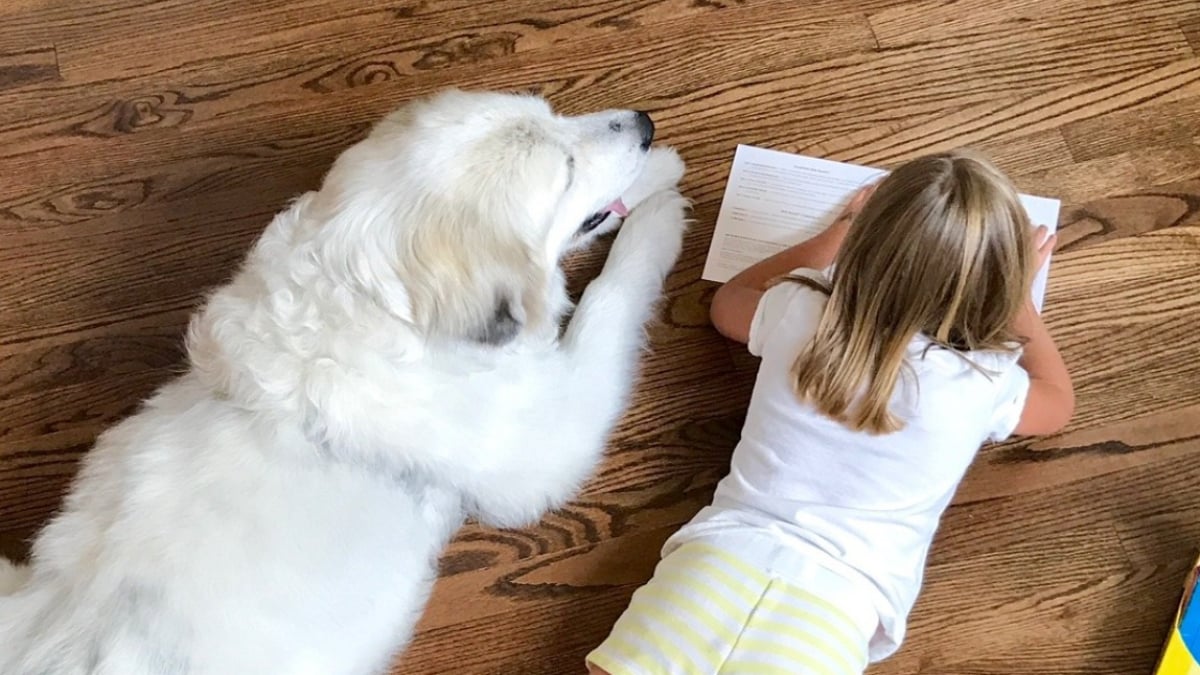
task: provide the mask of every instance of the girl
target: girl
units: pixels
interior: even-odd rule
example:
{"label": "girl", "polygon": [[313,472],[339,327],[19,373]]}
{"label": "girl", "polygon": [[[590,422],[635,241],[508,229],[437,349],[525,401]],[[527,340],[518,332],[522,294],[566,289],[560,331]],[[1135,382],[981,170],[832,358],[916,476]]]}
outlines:
{"label": "girl", "polygon": [[718,290],[710,309],[715,328],[762,359],[743,431],[728,476],[719,483],[713,502],[667,541],[653,579],[638,591],[606,640],[587,657],[591,673],[616,675],[853,674],[893,653],[903,641],[907,616],[920,590],[926,555],[941,516],[980,444],[1014,435],[1039,435],[1060,431],[1073,413],[1074,395],[1066,367],[1032,304],[1031,281],[1055,245],[1044,227],[1034,231],[1012,185],[991,163],[975,154],[962,151],[922,157],[899,167],[874,188],[862,190],[827,231],[745,270]]}

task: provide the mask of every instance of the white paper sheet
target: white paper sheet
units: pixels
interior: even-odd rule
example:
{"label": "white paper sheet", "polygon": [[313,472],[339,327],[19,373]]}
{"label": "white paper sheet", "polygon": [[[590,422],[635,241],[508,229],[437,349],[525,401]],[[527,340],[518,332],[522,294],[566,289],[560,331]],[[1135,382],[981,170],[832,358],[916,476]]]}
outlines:
{"label": "white paper sheet", "polygon": [[[811,238],[825,229],[859,188],[884,175],[884,170],[739,144],[736,151],[702,278],[723,283],[747,267],[787,247]],[[1045,225],[1054,231],[1058,222],[1060,201],[1021,194],[1021,199],[1034,225]],[[1041,311],[1049,263],[1035,279],[1033,293],[1036,307]]]}

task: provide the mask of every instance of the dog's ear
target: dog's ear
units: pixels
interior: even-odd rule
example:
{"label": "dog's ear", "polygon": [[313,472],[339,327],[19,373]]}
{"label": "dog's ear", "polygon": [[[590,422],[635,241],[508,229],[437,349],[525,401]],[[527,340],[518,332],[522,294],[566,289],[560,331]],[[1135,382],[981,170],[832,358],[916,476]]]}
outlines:
{"label": "dog's ear", "polygon": [[402,227],[398,227],[399,259],[415,307],[430,335],[494,346],[507,345],[528,331],[547,331],[557,316],[557,258],[551,254],[550,229],[557,205],[571,178],[571,158],[561,147],[544,138],[538,128],[515,124],[477,148],[484,159],[462,168],[462,175],[442,189],[424,194],[407,205]]}
{"label": "dog's ear", "polygon": [[536,281],[530,273],[536,270],[531,259],[514,266],[505,259],[477,259],[480,266],[490,266],[487,272],[479,275],[469,283],[456,289],[445,287],[444,292],[461,294],[457,302],[443,304],[456,306],[462,311],[457,320],[444,325],[452,335],[485,345],[497,347],[509,344],[527,330],[538,330],[546,322],[548,315],[548,284]]}
{"label": "dog's ear", "polygon": [[472,342],[496,347],[509,344],[527,330],[540,328],[547,321],[551,280],[533,245],[524,239],[522,230],[511,223],[477,213],[451,212],[427,213],[400,248],[405,281],[418,322],[431,337]]}
{"label": "dog's ear", "polygon": [[481,285],[477,287],[479,296],[485,301],[479,306],[482,311],[473,318],[474,328],[467,332],[468,337],[478,343],[497,347],[508,344],[527,331],[543,330],[553,318],[553,284],[527,250],[510,256],[498,255],[496,250],[485,253],[486,257],[478,262],[490,271],[480,276]]}

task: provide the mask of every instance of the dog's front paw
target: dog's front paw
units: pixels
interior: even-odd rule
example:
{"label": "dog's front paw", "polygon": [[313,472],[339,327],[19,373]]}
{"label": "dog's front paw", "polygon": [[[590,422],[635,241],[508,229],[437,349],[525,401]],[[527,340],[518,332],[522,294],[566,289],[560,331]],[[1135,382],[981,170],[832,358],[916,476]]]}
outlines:
{"label": "dog's front paw", "polygon": [[656,146],[649,151],[642,170],[634,184],[622,198],[628,208],[633,209],[655,193],[676,187],[685,172],[685,163],[676,151],[668,146]]}
{"label": "dog's front paw", "polygon": [[640,269],[652,270],[661,282],[674,265],[681,251],[683,236],[687,228],[686,214],[689,207],[689,201],[673,188],[659,190],[648,197],[632,210],[625,224],[618,233],[617,238],[610,253],[610,263],[620,266],[629,265],[629,270]]}

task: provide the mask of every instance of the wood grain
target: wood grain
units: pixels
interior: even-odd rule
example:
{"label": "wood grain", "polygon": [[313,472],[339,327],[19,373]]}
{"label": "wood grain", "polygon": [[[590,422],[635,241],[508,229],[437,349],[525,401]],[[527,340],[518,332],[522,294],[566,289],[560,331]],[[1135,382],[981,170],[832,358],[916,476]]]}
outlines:
{"label": "wood grain", "polygon": [[18,52],[0,52],[0,92],[25,86],[53,81],[59,78],[57,54],[53,48],[44,48]]}
{"label": "wood grain", "polygon": [[1190,97],[1150,106],[1140,106],[1073,122],[1063,126],[1062,131],[1073,158],[1078,161],[1100,159],[1146,147],[1157,147],[1195,144],[1195,132],[1200,128],[1200,97]]}
{"label": "wood grain", "polygon": [[1182,20],[1195,18],[1199,10],[1191,0],[1028,0],[1001,4],[980,0],[949,2],[942,0],[924,0],[904,4],[872,13],[869,18],[881,48],[892,48],[932,40],[949,34],[969,38],[995,31],[1028,31],[1030,23],[1045,21],[1086,30],[1095,22],[1112,18],[1111,12],[1118,12],[1122,20],[1135,23],[1152,22],[1154,27],[1146,26],[1147,30],[1168,30]]}
{"label": "wood grain", "polygon": [[[1150,671],[1200,533],[1200,90],[1200,6],[1193,0],[592,0],[581,2],[257,0],[252,2],[9,0],[0,11],[0,552],[18,557],[55,508],[93,438],[179,370],[186,318],[206,289],[228,278],[252,241],[287,199],[317,186],[333,158],[396,104],[447,86],[532,90],[567,112],[631,105],[653,112],[662,140],[677,145],[690,167],[683,187],[694,203],[693,224],[654,325],[634,396],[593,478],[571,504],[524,530],[499,531],[468,523],[441,558],[441,577],[414,643],[394,673],[574,673],[657,563],[661,542],[707,503],[738,439],[758,361],[711,329],[706,311],[715,286],[699,278],[736,143],[751,143],[887,168],[927,152],[969,145],[990,154],[1023,190],[1063,199],[1059,249],[1052,264],[1046,316],[1072,371],[1080,400],[1073,424],[1053,438],[1017,439],[982,449],[941,526],[905,647],[871,675],[1127,675]],[[604,261],[604,245],[565,262],[576,295]]]}
{"label": "wood grain", "polygon": [[[1200,60],[1187,58],[1132,73],[1082,78],[1064,87],[1016,94],[953,110],[833,138],[811,146],[800,146],[799,151],[828,153],[842,161],[888,165],[911,158],[919,153],[967,145],[989,150],[1008,172],[1028,172],[1033,166],[1043,170],[1055,168],[1055,163],[1070,164],[1081,158],[1062,151],[1061,142],[1070,143],[1064,135],[1075,124],[1082,124],[1120,110],[1132,116],[1141,116],[1147,107],[1179,101],[1184,97],[1200,95]],[[1003,147],[1031,137],[1040,138],[1035,148],[1026,141],[1019,155],[1025,162],[1008,160]],[[1086,136],[1087,142],[1096,143],[1125,136],[1109,126],[1109,133]],[[1084,136],[1072,130],[1071,139],[1078,144]]]}
{"label": "wood grain", "polygon": [[1200,54],[1200,17],[1195,16],[1195,11],[1191,16],[1181,21],[1181,28],[1192,47],[1194,53]]}

